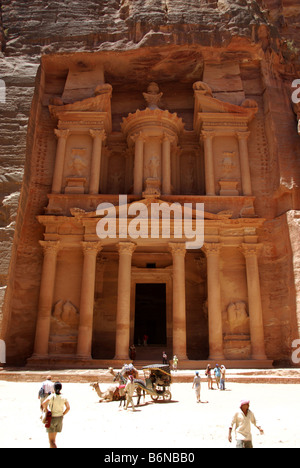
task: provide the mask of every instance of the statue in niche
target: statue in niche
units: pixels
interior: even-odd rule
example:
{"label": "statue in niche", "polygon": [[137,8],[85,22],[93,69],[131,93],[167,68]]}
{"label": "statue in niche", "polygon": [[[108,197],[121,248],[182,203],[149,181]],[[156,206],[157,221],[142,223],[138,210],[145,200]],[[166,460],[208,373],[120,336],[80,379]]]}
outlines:
{"label": "statue in niche", "polygon": [[156,82],[151,82],[148,87],[147,92],[148,93],[143,93],[144,98],[148,104],[148,108],[152,110],[159,109],[158,105],[163,95],[162,91],[161,93],[159,87]]}
{"label": "statue in niche", "polygon": [[195,178],[195,167],[192,160],[190,160],[188,166],[187,164],[186,173],[184,178],[185,184],[185,189],[187,194],[191,194],[196,192],[196,188],[195,187],[196,183]]}
{"label": "statue in niche", "polygon": [[245,334],[249,333],[249,317],[247,311],[247,306],[245,302],[239,301],[240,302],[230,303],[227,308],[227,318],[231,334]]}
{"label": "statue in niche", "polygon": [[121,172],[117,172],[117,171],[113,173],[110,178],[111,184],[110,182],[111,188],[111,193],[115,194],[120,192],[120,185],[122,182],[123,177]]}
{"label": "statue in niche", "polygon": [[54,318],[63,325],[65,325],[71,328],[73,328],[77,329],[79,324],[79,313],[77,309],[70,301],[65,301],[61,300],[56,303],[56,304],[54,308],[53,315]]}
{"label": "statue in niche", "polygon": [[236,168],[236,164],[235,160],[236,156],[236,152],[223,152],[223,155],[224,157],[222,161],[222,167],[224,172],[226,173],[230,173]]}
{"label": "statue in niche", "polygon": [[152,157],[149,162],[149,168],[150,178],[157,179],[159,179],[159,171],[160,163],[157,157]]}
{"label": "statue in niche", "polygon": [[69,165],[72,176],[78,177],[82,177],[85,172],[87,165],[85,161],[86,151],[85,149],[73,149],[72,152],[72,157],[71,161]]}

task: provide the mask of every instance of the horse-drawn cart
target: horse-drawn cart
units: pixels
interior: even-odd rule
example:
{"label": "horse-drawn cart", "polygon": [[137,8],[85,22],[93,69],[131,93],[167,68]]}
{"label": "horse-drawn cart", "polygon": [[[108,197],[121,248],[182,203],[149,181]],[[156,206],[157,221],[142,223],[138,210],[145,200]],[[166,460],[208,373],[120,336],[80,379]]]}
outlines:
{"label": "horse-drawn cart", "polygon": [[170,390],[171,382],[171,376],[170,367],[167,365],[154,364],[147,366],[143,367],[144,374],[145,380],[145,391],[150,394],[153,401],[157,401],[161,399],[164,401],[169,401],[173,398]]}
{"label": "horse-drawn cart", "polygon": [[143,392],[144,396],[149,393],[153,401],[163,400],[167,402],[173,398],[170,390],[171,380],[171,376],[170,367],[167,365],[156,364],[143,367],[143,369],[145,380],[139,379],[138,372],[131,363],[131,365],[125,365],[121,371],[115,374],[111,367],[110,371],[114,377],[114,382],[118,381],[122,387],[125,386],[128,381],[130,375],[132,375],[134,379],[133,381],[136,387],[136,395],[138,399],[137,405],[139,405],[141,398]]}

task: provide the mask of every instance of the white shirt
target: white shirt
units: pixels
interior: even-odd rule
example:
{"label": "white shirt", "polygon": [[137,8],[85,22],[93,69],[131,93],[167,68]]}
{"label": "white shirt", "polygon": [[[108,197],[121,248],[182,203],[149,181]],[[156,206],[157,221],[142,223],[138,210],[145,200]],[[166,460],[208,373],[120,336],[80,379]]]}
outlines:
{"label": "white shirt", "polygon": [[246,417],[242,410],[241,410],[235,414],[233,418],[231,423],[230,428],[233,428],[235,425],[236,440],[239,440],[252,441],[251,427],[251,423],[257,427],[257,422],[255,417],[253,413],[249,410],[248,411]]}
{"label": "white shirt", "polygon": [[52,381],[48,380],[47,380],[43,382],[42,387],[44,390],[45,395],[48,395],[54,392],[54,385]]}
{"label": "white shirt", "polygon": [[63,416],[64,411],[66,403],[67,403],[67,399],[65,398],[61,395],[57,395],[53,394],[50,398],[49,402],[48,403],[48,408],[50,408],[53,417],[59,417]]}

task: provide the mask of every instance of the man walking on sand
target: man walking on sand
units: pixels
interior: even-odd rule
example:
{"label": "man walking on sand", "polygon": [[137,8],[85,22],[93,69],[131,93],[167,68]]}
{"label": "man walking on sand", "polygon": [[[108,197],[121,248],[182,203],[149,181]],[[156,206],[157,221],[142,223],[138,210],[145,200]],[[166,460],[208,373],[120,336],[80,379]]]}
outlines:
{"label": "man walking on sand", "polygon": [[127,410],[130,403],[131,403],[133,413],[135,410],[136,412],[133,400],[133,396],[136,386],[133,380],[134,380],[132,375],[129,375],[129,378],[128,383],[127,383],[125,388],[126,402],[125,410]]}
{"label": "man walking on sand", "polygon": [[197,373],[196,371],[195,375],[192,388],[196,390],[195,391],[196,395],[197,403],[200,403],[201,402],[200,398],[201,386],[201,378],[198,371]]}
{"label": "man walking on sand", "polygon": [[228,439],[231,444],[232,440],[232,430],[235,425],[236,439],[237,443],[236,448],[253,448],[252,440],[251,427],[251,423],[259,429],[261,435],[265,434],[262,429],[257,423],[255,416],[249,408],[250,406],[250,400],[242,400],[240,404],[240,410],[234,416],[230,425]]}

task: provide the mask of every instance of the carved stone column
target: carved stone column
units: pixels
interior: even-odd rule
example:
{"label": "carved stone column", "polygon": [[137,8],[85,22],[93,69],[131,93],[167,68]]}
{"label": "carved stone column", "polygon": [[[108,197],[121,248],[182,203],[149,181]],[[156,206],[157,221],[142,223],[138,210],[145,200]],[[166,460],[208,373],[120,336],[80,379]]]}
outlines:
{"label": "carved stone column", "polygon": [[185,262],[186,248],[185,244],[179,243],[170,243],[169,246],[173,259],[173,354],[177,356],[181,360],[188,360],[187,355],[186,319],[186,299],[185,276]]}
{"label": "carved stone column", "polygon": [[54,291],[56,274],[57,256],[60,246],[60,241],[40,241],[40,245],[43,247],[44,253],[44,257],[40,290],[40,295],[36,330],[34,350],[34,357],[46,357],[48,354],[49,339],[50,333],[51,317],[53,302]]}
{"label": "carved stone column", "polygon": [[115,359],[122,359],[127,360],[128,358],[130,342],[130,309],[131,287],[131,273],[132,257],[133,253],[136,248],[136,245],[130,242],[120,242],[118,246],[119,254],[119,263],[118,286],[118,299],[116,323],[116,342]]}
{"label": "carved stone column", "polygon": [[243,196],[252,196],[252,189],[250,169],[249,163],[248,144],[248,139],[250,135],[250,132],[238,132],[237,135],[239,143],[240,161],[243,192]]}
{"label": "carved stone column", "polygon": [[99,194],[100,176],[101,169],[102,147],[104,140],[105,142],[106,134],[104,130],[90,130],[90,133],[93,138],[93,147],[91,165],[90,185],[89,194]]}
{"label": "carved stone column", "polygon": [[137,195],[141,195],[143,190],[144,163],[144,138],[142,133],[140,133],[135,136],[135,148],[134,171],[134,194]]}
{"label": "carved stone column", "polygon": [[221,297],[220,272],[220,255],[222,244],[216,243],[205,243],[203,249],[207,258],[207,274],[208,296],[208,310],[209,332],[209,350],[210,352],[209,359],[217,360],[224,359],[223,344],[223,327],[222,320]]}
{"label": "carved stone column", "polygon": [[164,134],[163,141],[162,162],[162,194],[165,195],[170,195],[171,193],[171,140],[169,136],[165,135]]}
{"label": "carved stone column", "polygon": [[80,315],[78,332],[77,351],[77,356],[81,358],[91,359],[92,340],[93,328],[94,300],[97,253],[102,250],[102,246],[100,242],[82,242],[82,246],[84,255],[84,259],[82,277],[81,297],[80,308]]}
{"label": "carved stone column", "polygon": [[205,170],[206,192],[206,196],[216,196],[215,185],[215,173],[214,166],[213,143],[213,139],[216,134],[212,131],[202,131],[201,136],[204,141]]}
{"label": "carved stone column", "polygon": [[258,261],[258,255],[262,247],[262,244],[242,244],[241,250],[245,257],[246,261],[247,280],[248,290],[249,318],[250,316],[250,329],[252,353],[252,359],[259,360],[267,359],[265,351],[264,330],[260,283]]}
{"label": "carved stone column", "polygon": [[57,193],[57,194],[61,193],[62,187],[63,175],[65,160],[66,147],[67,139],[70,133],[70,130],[61,130],[55,129],[55,133],[58,139],[57,149],[56,156],[54,172],[52,187],[52,193]]}

